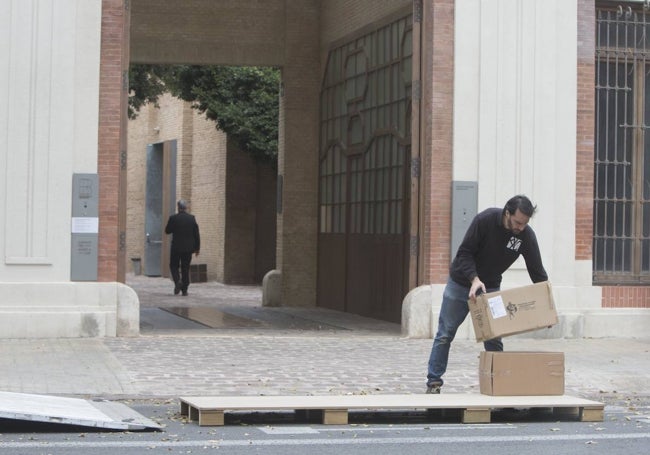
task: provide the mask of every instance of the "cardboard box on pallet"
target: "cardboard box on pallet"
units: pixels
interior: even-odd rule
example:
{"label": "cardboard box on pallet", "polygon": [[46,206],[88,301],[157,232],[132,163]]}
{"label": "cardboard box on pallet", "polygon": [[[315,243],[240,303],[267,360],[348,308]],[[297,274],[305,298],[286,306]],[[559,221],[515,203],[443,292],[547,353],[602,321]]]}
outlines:
{"label": "cardboard box on pallet", "polygon": [[477,297],[475,301],[469,300],[468,304],[477,341],[483,341],[495,338],[527,332],[555,325],[558,321],[550,282],[547,281],[507,290],[483,294]]}
{"label": "cardboard box on pallet", "polygon": [[480,356],[479,376],[480,392],[486,395],[500,396],[543,395],[564,395],[564,354],[560,352],[487,352],[483,351]]}

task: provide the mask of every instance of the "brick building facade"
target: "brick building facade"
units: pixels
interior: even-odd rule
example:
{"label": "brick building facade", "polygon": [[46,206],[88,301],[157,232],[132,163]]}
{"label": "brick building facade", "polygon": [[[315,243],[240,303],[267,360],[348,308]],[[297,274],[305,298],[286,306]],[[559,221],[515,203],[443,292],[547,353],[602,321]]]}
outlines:
{"label": "brick building facade", "polygon": [[[599,211],[628,199],[607,193],[607,182],[598,178],[610,165],[643,168],[643,152],[625,160],[599,159],[597,152],[610,146],[597,132],[610,125],[598,122],[599,115],[617,116],[594,101],[608,85],[596,84],[600,67],[620,64],[611,48],[628,49],[639,43],[611,43],[601,29],[614,23],[643,24],[646,12],[626,2],[582,0],[489,1],[419,0],[241,0],[205,1],[115,0],[63,1],[55,11],[38,1],[13,1],[3,8],[6,63],[3,102],[13,112],[29,98],[20,94],[47,94],[46,74],[67,98],[36,96],[24,119],[29,129],[9,118],[3,131],[11,148],[28,151],[25,155],[2,153],[7,177],[1,200],[22,202],[11,220],[28,229],[12,230],[4,220],[2,283],[40,281],[41,296],[78,289],[101,296],[100,284],[123,283],[130,255],[138,253],[126,229],[134,215],[126,201],[135,182],[128,182],[127,163],[138,160],[127,146],[125,77],[129,62],[278,66],[281,72],[276,259],[273,294],[281,305],[339,307],[348,311],[360,295],[371,308],[376,297],[367,289],[388,283],[382,263],[395,267],[408,305],[417,299],[422,334],[430,336],[452,253],[450,245],[454,231],[454,182],[474,182],[477,188],[477,208],[500,206],[513,194],[526,193],[540,208],[532,223],[541,242],[543,259],[554,286],[561,322],[550,336],[636,336],[645,332],[649,316],[647,238],[641,221],[625,225],[636,233],[632,243],[616,230],[616,218]],[[69,242],[54,242],[54,238],[68,238],[69,212],[63,204],[47,197],[53,188],[68,188],[71,173],[91,172],[99,175],[98,286],[70,282]],[[212,212],[200,213],[206,186],[216,185],[213,179],[202,180],[196,167],[217,157],[192,155],[200,148],[185,145],[200,138],[184,132],[175,145],[193,154],[178,154],[176,190],[192,201],[198,216],[209,220]],[[333,263],[321,264],[326,238],[329,234],[345,256],[338,301],[322,300],[318,288]],[[105,320],[100,296],[96,309],[82,309],[81,298],[56,307],[61,327],[76,320],[67,334]],[[23,289],[4,305],[12,315],[12,333],[28,332],[20,322],[39,314],[46,320],[43,304]],[[503,277],[505,287],[528,283],[525,265],[520,261]],[[54,42],[18,40],[39,24],[56,32]],[[641,144],[644,132],[630,118],[619,122],[633,146]],[[646,196],[638,189],[630,201],[631,220],[643,220]],[[108,313],[125,316],[124,288],[114,285],[116,300]],[[372,189],[350,186],[359,175],[363,183],[381,175],[384,182]],[[383,165],[372,156],[409,156],[409,160]],[[397,213],[402,223],[384,230],[384,213]],[[84,335],[112,334],[117,323]],[[639,189],[647,177],[638,170],[634,175]],[[341,71],[328,80],[324,71],[336,67]],[[322,144],[324,130],[333,140]],[[353,226],[358,207],[359,232]],[[394,202],[408,209],[394,212]],[[49,217],[37,217],[44,207]],[[380,250],[394,256],[374,256]],[[332,196],[322,189],[331,184]],[[88,124],[97,118],[97,129]]]}

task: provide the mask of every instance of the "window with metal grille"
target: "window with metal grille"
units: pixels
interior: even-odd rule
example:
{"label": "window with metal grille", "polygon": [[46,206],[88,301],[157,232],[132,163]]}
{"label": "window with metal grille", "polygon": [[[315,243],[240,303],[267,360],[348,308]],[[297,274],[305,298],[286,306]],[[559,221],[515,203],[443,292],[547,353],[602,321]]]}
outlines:
{"label": "window with metal grille", "polygon": [[597,7],[595,119],[595,158],[593,268],[594,284],[650,284],[650,138],[647,134],[650,122],[650,12],[624,4],[618,7]]}

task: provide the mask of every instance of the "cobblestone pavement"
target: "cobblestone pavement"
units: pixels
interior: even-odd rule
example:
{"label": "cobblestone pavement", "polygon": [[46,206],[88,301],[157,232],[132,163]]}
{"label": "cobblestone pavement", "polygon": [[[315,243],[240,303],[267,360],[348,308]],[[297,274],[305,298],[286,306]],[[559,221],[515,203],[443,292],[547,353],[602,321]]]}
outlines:
{"label": "cobblestone pavement", "polygon": [[[402,338],[398,325],[321,309],[262,308],[260,287],[226,286],[216,283],[198,283],[191,286],[189,297],[173,296],[169,280],[131,276],[128,282],[139,294],[143,315],[141,336],[132,338],[3,340],[0,346],[0,391],[141,399],[202,395],[406,394],[423,392],[431,340]],[[548,340],[517,337],[504,340],[507,350],[562,351],[566,357],[566,394],[605,402],[650,401],[650,339],[562,339]],[[458,339],[452,346],[444,393],[478,393],[478,356],[483,344]],[[166,310],[179,306],[190,308],[210,308],[224,316],[213,329],[177,316]]]}

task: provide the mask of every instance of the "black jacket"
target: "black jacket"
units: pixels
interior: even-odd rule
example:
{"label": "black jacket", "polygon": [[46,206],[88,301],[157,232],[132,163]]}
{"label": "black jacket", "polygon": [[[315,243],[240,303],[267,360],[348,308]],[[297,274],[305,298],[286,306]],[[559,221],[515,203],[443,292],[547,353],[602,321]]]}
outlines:
{"label": "black jacket", "polygon": [[530,278],[535,283],[548,280],[547,274],[543,266],[536,236],[532,228],[528,226],[518,235],[513,234],[502,225],[503,208],[491,208],[483,211],[476,216],[470,225],[451,265],[450,272],[450,277],[459,284],[469,287],[474,277],[478,276],[487,288],[499,288],[502,280],[502,275],[521,254],[524,258]]}
{"label": "black jacket", "polygon": [[173,234],[171,246],[171,250],[178,253],[192,253],[200,250],[200,237],[198,225],[194,216],[183,211],[169,217],[165,230],[166,234]]}

